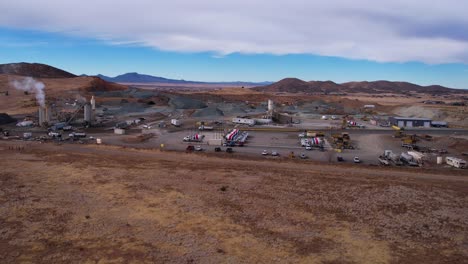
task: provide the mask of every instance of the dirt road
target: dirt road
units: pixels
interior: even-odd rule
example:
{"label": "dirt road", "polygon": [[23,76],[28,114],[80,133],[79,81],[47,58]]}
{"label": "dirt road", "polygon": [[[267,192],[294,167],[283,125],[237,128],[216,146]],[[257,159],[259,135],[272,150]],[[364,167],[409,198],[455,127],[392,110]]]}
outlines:
{"label": "dirt road", "polygon": [[0,262],[5,263],[277,263],[464,263],[468,258],[468,172],[459,170],[439,172],[427,170],[409,171],[400,168],[382,169],[375,167],[338,166],[309,162],[238,159],[179,153],[139,150],[102,146],[37,144],[21,145],[0,141],[1,160],[0,185]]}

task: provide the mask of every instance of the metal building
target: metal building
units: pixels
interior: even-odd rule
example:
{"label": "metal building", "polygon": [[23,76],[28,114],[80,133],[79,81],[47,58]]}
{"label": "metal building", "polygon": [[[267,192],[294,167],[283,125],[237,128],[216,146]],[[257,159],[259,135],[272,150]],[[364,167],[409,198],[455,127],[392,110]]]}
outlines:
{"label": "metal building", "polygon": [[398,117],[390,117],[389,120],[391,124],[392,125],[400,127],[427,127],[427,128],[431,127],[431,119],[423,118],[418,118]]}

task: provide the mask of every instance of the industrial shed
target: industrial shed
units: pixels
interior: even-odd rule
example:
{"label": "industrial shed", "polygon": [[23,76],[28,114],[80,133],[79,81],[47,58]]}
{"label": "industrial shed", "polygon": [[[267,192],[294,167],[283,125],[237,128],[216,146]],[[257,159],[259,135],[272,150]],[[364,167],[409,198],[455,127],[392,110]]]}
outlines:
{"label": "industrial shed", "polygon": [[433,126],[431,127],[446,127],[444,128],[448,127],[448,123],[443,121],[432,121],[431,125]]}
{"label": "industrial shed", "polygon": [[416,118],[398,117],[390,117],[389,120],[391,124],[399,127],[427,127],[427,128],[431,127],[431,123],[432,121],[431,119],[421,118]]}

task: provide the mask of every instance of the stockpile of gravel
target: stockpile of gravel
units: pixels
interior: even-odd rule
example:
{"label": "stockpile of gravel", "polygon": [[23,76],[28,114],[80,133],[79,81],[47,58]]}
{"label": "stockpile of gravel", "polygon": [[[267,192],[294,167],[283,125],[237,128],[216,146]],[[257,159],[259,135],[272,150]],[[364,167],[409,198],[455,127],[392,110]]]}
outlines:
{"label": "stockpile of gravel", "polygon": [[153,97],[160,95],[159,94],[152,91],[149,91],[137,90],[135,91],[130,93],[131,96],[138,99],[147,99]]}
{"label": "stockpile of gravel", "polygon": [[246,111],[249,107],[244,104],[226,103],[222,104],[218,104],[217,108],[223,112],[225,116],[233,116],[242,115],[248,112]]}
{"label": "stockpile of gravel", "polygon": [[169,102],[169,104],[173,107],[177,109],[200,109],[208,107],[205,103],[199,100],[190,98],[191,97],[176,96],[172,96]]}
{"label": "stockpile of gravel", "polygon": [[16,119],[12,118],[12,117],[5,113],[0,113],[0,124],[5,124],[12,123],[16,121]]}
{"label": "stockpile of gravel", "polygon": [[215,117],[224,116],[224,114],[221,110],[214,106],[209,106],[209,107],[198,110],[194,113],[193,112],[192,117]]}

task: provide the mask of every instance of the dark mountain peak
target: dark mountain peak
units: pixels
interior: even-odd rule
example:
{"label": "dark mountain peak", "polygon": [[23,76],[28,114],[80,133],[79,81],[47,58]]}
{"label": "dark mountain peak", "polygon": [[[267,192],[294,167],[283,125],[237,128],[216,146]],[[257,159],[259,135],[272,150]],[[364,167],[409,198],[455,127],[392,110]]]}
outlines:
{"label": "dark mountain peak", "polygon": [[76,75],[54,67],[45,64],[35,63],[28,63],[23,62],[19,63],[0,64],[0,74],[8,74],[24,76],[28,76],[38,78],[71,78],[76,77]]}

